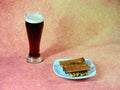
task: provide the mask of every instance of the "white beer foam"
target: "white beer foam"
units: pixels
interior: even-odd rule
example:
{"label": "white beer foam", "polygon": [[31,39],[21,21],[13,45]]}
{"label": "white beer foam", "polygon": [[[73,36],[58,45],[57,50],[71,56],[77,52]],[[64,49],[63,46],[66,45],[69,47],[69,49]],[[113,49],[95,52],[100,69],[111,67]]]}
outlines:
{"label": "white beer foam", "polygon": [[44,18],[42,14],[38,13],[27,13],[26,16],[25,21],[31,23],[40,23],[44,21]]}

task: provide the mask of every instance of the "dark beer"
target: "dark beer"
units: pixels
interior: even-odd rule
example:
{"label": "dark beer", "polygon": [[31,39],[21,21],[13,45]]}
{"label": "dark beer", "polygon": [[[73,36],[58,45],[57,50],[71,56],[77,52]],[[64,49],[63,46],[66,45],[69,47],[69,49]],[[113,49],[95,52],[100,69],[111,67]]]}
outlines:
{"label": "dark beer", "polygon": [[27,16],[26,17],[26,21],[25,21],[27,32],[29,43],[29,58],[28,58],[29,60],[32,56],[32,59],[37,58],[41,57],[40,56],[40,44],[42,32],[43,31],[44,21],[42,15],[41,15],[37,13],[35,14],[31,14]]}

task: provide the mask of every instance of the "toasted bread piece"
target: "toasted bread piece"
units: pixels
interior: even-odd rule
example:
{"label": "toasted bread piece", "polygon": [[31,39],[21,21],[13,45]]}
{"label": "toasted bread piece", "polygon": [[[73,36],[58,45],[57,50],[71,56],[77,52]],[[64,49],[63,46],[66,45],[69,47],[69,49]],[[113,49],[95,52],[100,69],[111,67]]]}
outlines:
{"label": "toasted bread piece", "polygon": [[90,67],[87,63],[83,62],[85,63],[75,64],[71,64],[63,66],[63,70],[67,73],[77,72],[84,71],[89,71],[90,69]]}
{"label": "toasted bread piece", "polygon": [[60,61],[60,65],[63,66],[70,64],[76,64],[80,63],[85,62],[85,60],[82,56],[82,58],[73,59],[62,61]]}

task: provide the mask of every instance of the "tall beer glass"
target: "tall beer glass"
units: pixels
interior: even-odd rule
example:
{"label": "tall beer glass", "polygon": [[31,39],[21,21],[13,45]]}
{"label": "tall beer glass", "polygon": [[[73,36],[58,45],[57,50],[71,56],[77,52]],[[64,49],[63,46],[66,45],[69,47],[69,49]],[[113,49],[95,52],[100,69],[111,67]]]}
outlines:
{"label": "tall beer glass", "polygon": [[44,20],[43,15],[37,12],[28,12],[30,13],[26,13],[25,22],[27,33],[29,44],[29,54],[27,58],[27,62],[32,63],[40,63],[42,60],[42,58],[40,54],[40,42],[43,29],[44,24]]}

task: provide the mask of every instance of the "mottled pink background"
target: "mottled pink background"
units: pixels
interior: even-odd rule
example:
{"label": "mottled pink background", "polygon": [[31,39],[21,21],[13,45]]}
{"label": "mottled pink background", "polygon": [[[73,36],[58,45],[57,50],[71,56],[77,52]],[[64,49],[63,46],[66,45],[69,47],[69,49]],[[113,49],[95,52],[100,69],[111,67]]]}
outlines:
{"label": "mottled pink background", "polygon": [[[120,86],[119,80],[120,72],[120,30],[120,1],[118,0],[60,0],[1,0],[0,3],[0,90],[119,90]],[[61,78],[55,75],[52,69],[53,62],[59,58],[77,58],[79,57],[83,57],[91,59],[94,63],[96,67],[97,71],[96,76],[88,79],[82,80],[69,80]],[[29,47],[28,46],[28,42],[25,25],[25,13],[29,11],[38,11],[44,14],[45,22],[44,30],[42,35],[41,48],[41,54],[44,58],[43,62],[39,64],[30,64],[26,62],[26,57],[28,54]]]}

